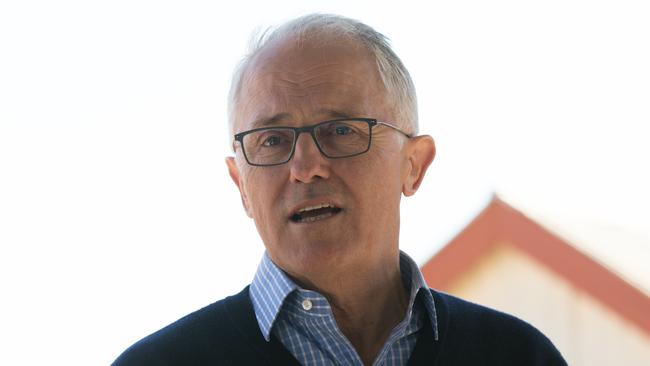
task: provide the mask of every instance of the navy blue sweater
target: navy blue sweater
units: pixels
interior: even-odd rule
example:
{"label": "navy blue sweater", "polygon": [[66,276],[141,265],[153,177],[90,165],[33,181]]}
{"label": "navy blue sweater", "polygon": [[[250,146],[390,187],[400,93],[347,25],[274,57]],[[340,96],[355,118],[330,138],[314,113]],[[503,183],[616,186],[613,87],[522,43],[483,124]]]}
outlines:
{"label": "navy blue sweater", "polygon": [[[214,303],[183,318],[134,344],[115,360],[112,366],[238,365],[297,365],[299,364],[273,335],[270,342],[265,341],[259,329],[247,287],[238,294]],[[439,340],[435,342],[430,324],[422,329],[408,365],[455,365],[544,366],[567,365],[560,353],[544,335],[532,326],[512,316],[441,293],[432,290],[438,318]]]}

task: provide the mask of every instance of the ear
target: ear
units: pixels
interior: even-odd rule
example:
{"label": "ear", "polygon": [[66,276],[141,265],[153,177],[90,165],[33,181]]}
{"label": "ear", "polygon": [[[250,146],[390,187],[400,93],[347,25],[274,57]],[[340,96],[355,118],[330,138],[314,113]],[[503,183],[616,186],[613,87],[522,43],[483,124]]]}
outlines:
{"label": "ear", "polygon": [[226,162],[229,172],[231,178],[239,190],[242,203],[247,215],[252,218],[252,214],[247,196],[244,190],[243,184],[241,178],[240,172],[234,157],[227,157]]}
{"label": "ear", "polygon": [[405,196],[410,196],[415,194],[423,180],[426,172],[435,157],[436,151],[434,140],[431,136],[425,135],[421,135],[410,139],[405,147],[406,151],[406,156],[407,162],[405,175],[402,181],[402,191]]}

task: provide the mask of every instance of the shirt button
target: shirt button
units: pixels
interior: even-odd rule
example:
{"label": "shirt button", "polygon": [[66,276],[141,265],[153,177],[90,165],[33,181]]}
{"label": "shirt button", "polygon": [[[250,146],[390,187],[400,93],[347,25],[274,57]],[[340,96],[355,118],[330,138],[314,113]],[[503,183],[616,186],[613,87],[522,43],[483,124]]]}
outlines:
{"label": "shirt button", "polygon": [[312,307],[312,302],[310,300],[306,299],[302,301],[302,306],[304,310],[309,311]]}

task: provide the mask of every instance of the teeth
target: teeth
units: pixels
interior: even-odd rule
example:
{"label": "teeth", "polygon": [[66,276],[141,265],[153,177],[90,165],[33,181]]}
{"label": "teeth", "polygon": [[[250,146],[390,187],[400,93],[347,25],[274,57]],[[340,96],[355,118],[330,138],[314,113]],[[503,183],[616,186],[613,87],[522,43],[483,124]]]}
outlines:
{"label": "teeth", "polygon": [[317,205],[313,206],[309,206],[298,210],[298,213],[302,213],[304,212],[322,208],[329,207],[334,207],[334,206],[328,203],[324,203]]}
{"label": "teeth", "polygon": [[316,221],[332,216],[332,213],[328,213],[317,216],[302,219],[302,222],[312,222]]}

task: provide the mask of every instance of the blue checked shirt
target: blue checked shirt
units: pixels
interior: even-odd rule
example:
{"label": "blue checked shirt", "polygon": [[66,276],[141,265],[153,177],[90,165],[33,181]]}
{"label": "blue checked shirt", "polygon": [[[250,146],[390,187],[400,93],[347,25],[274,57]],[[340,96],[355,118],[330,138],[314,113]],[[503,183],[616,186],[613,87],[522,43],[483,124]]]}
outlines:
{"label": "blue checked shirt", "polygon": [[[300,288],[278,267],[272,261],[265,252],[250,288],[250,294],[258,324],[265,339],[269,341],[272,333],[302,365],[364,365],[354,348],[338,327],[327,299],[317,292]],[[405,252],[400,252],[400,268],[404,284],[410,291],[409,304],[405,318],[392,330],[385,344],[373,364],[389,366],[406,364],[416,344],[418,332],[424,325],[426,321],[430,321],[436,341],[438,337],[437,318],[433,298],[416,263]]]}

